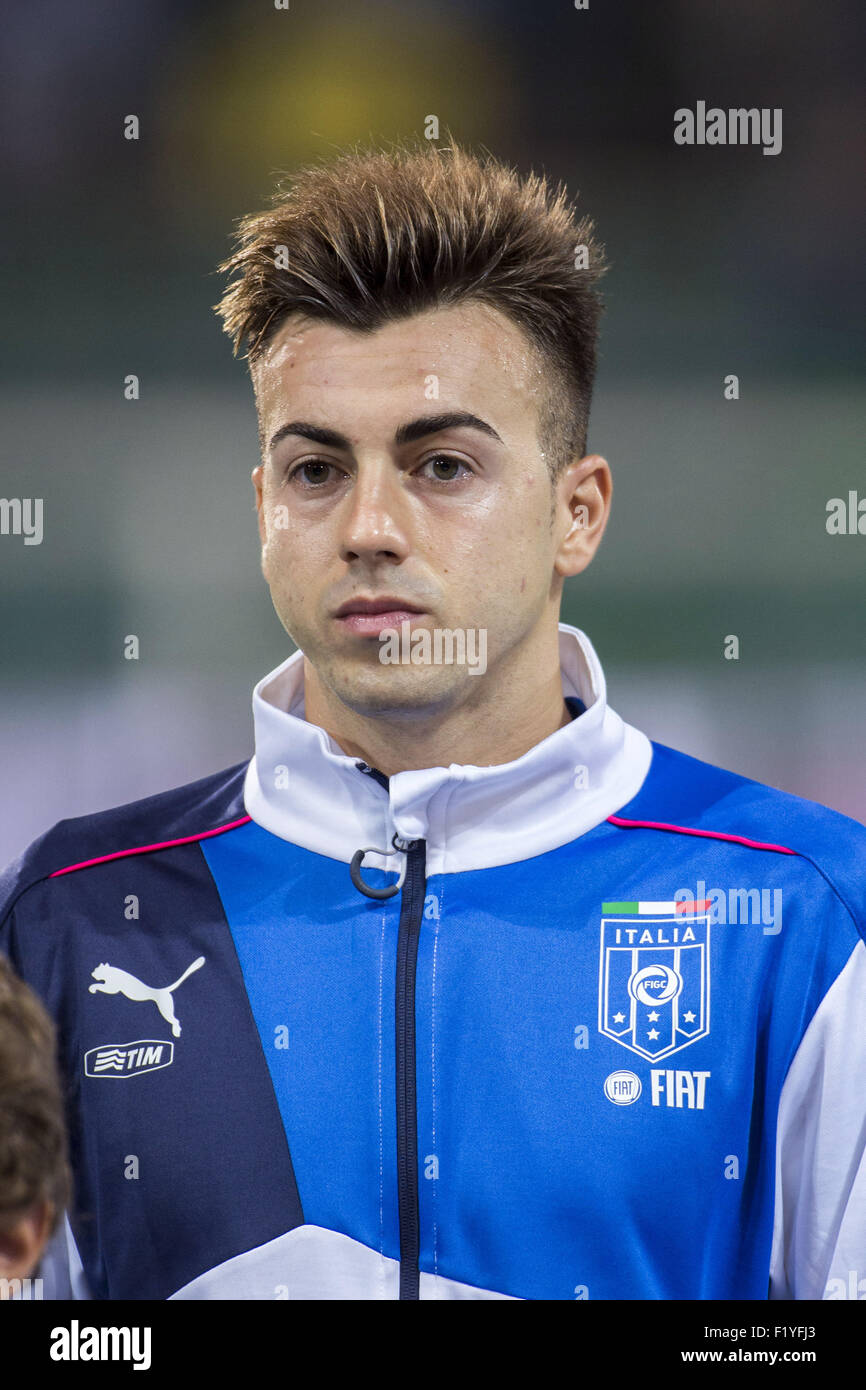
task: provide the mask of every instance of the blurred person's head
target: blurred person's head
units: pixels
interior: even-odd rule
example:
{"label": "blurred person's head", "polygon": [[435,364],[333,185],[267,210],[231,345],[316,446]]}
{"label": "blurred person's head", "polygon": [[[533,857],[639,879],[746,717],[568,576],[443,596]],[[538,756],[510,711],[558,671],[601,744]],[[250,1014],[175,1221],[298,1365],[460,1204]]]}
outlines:
{"label": "blurred person's head", "polygon": [[258,412],[262,462],[253,472],[265,575],[278,616],[330,694],[362,716],[435,718],[482,694],[465,663],[383,664],[378,639],[385,620],[340,611],[348,604],[394,598],[389,614],[416,631],[484,631],[488,674],[500,671],[499,689],[553,662],[562,582],[590,564],[606,524],[612,487],[607,462],[585,452],[601,302],[596,283],[606,267],[589,218],[577,218],[563,190],[534,174],[524,178],[494,158],[423,143],[418,147],[352,154],[297,172],[267,210],[241,219],[236,253],[221,267],[236,276],[217,308],[237,352],[245,342]]}
{"label": "blurred person's head", "polygon": [[[71,1185],[61,1087],[56,1059],[56,1036],[52,1022],[36,994],[15,973],[6,958],[0,953],[0,1281],[22,1279],[31,1276],[70,1199]],[[7,1283],[0,1283],[0,1298],[6,1295]]]}

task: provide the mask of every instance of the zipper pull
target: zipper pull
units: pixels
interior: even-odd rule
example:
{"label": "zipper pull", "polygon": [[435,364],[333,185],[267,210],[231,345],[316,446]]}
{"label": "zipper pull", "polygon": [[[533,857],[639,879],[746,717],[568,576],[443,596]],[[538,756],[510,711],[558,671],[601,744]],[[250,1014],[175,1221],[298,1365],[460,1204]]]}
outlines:
{"label": "zipper pull", "polygon": [[[392,839],[393,850],[385,850],[374,847],[368,847],[357,850],[353,855],[349,868],[352,883],[359,892],[373,899],[384,900],[395,896],[401,889],[405,880],[408,864],[408,852],[419,842],[401,838],[395,833]],[[387,858],[394,853],[404,854],[403,864],[396,884],[380,889],[373,888],[365,882],[361,875],[360,870],[364,857],[368,853],[375,853]]]}

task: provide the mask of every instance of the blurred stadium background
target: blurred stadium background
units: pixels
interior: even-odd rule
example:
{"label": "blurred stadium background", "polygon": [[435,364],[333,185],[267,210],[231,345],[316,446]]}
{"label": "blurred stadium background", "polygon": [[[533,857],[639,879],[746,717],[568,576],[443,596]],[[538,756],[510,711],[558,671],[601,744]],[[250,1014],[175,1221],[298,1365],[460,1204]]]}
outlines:
{"label": "blurred stadium background", "polygon": [[[563,617],[588,631],[606,669],[611,705],[658,740],[866,820],[866,536],[827,535],[826,501],[866,487],[862,455],[862,68],[856,4],[785,0],[623,0],[578,11],[568,2],[294,0],[285,12],[262,0],[44,1],[7,10],[0,28],[4,261],[0,496],[44,497],[44,543],[0,536],[0,863],[57,820],[156,792],[250,756],[250,687],[290,651],[260,575],[249,472],[258,458],[251,385],[212,312],[235,218],[264,205],[278,173],[353,143],[417,136],[432,113],[462,141],[565,181],[596,220],[612,263],[589,447],[610,459],[616,487],[611,522],[596,562],[568,588]],[[783,108],[783,152],[765,157],[757,147],[680,148],[673,143],[673,112],[696,104]],[[141,400],[123,401],[123,376],[140,375]],[[140,636],[141,660],[123,660],[125,634]],[[723,399],[723,377],[740,376],[740,401]],[[741,638],[740,661],[722,658],[727,633]],[[123,139],[123,117],[139,115],[141,139]]]}

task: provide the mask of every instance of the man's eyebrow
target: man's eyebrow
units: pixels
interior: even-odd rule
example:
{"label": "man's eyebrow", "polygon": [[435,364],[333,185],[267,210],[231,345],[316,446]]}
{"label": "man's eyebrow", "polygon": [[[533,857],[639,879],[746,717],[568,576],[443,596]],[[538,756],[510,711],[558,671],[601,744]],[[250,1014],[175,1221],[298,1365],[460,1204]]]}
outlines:
{"label": "man's eyebrow", "polygon": [[280,427],[271,438],[268,446],[271,451],[284,438],[290,435],[299,436],[309,439],[313,442],[329,447],[349,449],[350,443],[347,437],[334,430],[302,421],[291,421]]}
{"label": "man's eyebrow", "polygon": [[475,429],[502,443],[501,437],[493,427],[483,420],[469,412],[447,412],[437,415],[421,417],[399,427],[395,433],[395,444],[399,445],[416,441],[431,434],[440,433],[450,429],[465,427]]}
{"label": "man's eyebrow", "polygon": [[[393,442],[398,445],[414,442],[429,435],[456,428],[473,428],[502,443],[501,437],[491,425],[469,412],[449,412],[436,415],[420,417],[397,427]],[[351,446],[349,439],[338,431],[302,421],[291,421],[280,427],[271,438],[268,448],[272,451],[282,439],[290,435],[306,438],[323,446],[349,450]]]}

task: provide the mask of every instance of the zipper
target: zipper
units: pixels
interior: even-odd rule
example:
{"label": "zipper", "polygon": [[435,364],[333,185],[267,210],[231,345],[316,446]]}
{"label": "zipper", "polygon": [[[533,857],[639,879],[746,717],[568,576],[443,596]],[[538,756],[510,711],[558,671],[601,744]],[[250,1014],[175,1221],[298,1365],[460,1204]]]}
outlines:
{"label": "zipper", "polygon": [[420,1225],[418,1183],[416,1066],[415,1043],[415,982],[418,945],[423,914],[426,880],[426,840],[415,840],[408,849],[407,875],[403,885],[398,936],[395,1009],[396,1045],[397,1166],[400,1240],[399,1300],[416,1300],[420,1299],[419,1251],[420,1245]]}
{"label": "zipper", "polygon": [[[398,1201],[400,1253],[399,1270],[399,1300],[420,1300],[419,1254],[420,1250],[420,1223],[418,1181],[416,1058],[415,1037],[415,988],[417,957],[426,886],[426,840],[400,842],[407,855],[406,875],[402,886],[397,948],[395,1007],[396,1119]],[[390,785],[384,774],[364,763],[358,763],[359,770],[374,777],[386,791]]]}

